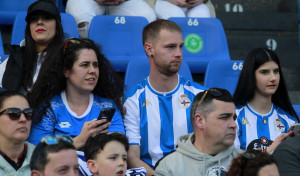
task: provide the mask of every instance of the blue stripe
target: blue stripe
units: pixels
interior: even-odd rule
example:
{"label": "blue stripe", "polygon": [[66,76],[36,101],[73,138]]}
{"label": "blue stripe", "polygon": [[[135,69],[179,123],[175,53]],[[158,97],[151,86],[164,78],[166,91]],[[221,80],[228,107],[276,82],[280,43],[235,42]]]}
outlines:
{"label": "blue stripe", "polygon": [[140,116],[140,127],[141,145],[141,159],[145,162],[150,165],[152,165],[152,161],[148,151],[149,150],[148,145],[148,126],[147,113],[146,106],[143,106],[143,102],[145,102],[146,101],[145,96],[146,98],[145,92],[144,90],[144,92],[140,94],[139,99],[141,100],[139,100]]}
{"label": "blue stripe", "polygon": [[[261,116],[257,116],[257,135],[259,140],[261,137],[265,137],[269,140],[270,140],[269,125],[268,117],[264,117],[262,118]],[[263,122],[266,121],[266,123]]]}
{"label": "blue stripe", "polygon": [[172,96],[160,96],[159,99],[159,106],[161,121],[161,127],[160,142],[160,146],[164,156],[170,153],[174,148],[174,141],[173,124],[173,120],[172,101]]}
{"label": "blue stripe", "polygon": [[245,109],[244,109],[240,111],[238,120],[239,130],[239,136],[238,136],[240,143],[240,148],[244,150],[246,149],[246,141],[247,143],[246,139],[247,137],[246,130],[246,125],[247,124],[243,125],[242,120],[242,118],[246,118],[245,115]]}

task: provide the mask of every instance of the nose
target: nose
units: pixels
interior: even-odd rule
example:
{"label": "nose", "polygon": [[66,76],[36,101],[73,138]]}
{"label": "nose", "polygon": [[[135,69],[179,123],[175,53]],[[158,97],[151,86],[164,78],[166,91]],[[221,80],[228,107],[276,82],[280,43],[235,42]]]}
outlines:
{"label": "nose", "polygon": [[182,47],[177,47],[176,51],[175,52],[175,57],[177,57],[181,58],[183,54]]}
{"label": "nose", "polygon": [[19,122],[26,122],[27,120],[24,114],[25,113],[21,113],[19,120]]}
{"label": "nose", "polygon": [[43,22],[43,21],[42,17],[39,17],[37,22],[38,24],[42,24]]}
{"label": "nose", "polygon": [[237,125],[234,119],[232,118],[230,121],[229,128],[234,129],[238,128],[237,127]]}
{"label": "nose", "polygon": [[123,167],[124,166],[126,161],[123,160],[123,158],[120,158],[118,161],[118,166]]}
{"label": "nose", "polygon": [[270,75],[270,77],[271,81],[275,81],[276,79],[276,74],[272,72]]}
{"label": "nose", "polygon": [[89,68],[89,73],[95,73],[98,68],[99,67],[94,67],[92,64]]}

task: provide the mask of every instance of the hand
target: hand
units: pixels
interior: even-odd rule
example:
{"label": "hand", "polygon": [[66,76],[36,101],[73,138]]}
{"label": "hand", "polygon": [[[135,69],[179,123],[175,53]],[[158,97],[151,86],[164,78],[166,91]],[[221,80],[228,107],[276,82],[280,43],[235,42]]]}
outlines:
{"label": "hand", "polygon": [[96,2],[100,4],[101,5],[118,5],[126,1],[124,0],[93,0]]}
{"label": "hand", "polygon": [[112,124],[109,122],[106,123],[107,120],[105,119],[100,119],[102,120],[97,120],[89,121],[85,122],[82,128],[81,132],[78,136],[73,139],[74,141],[74,146],[77,148],[79,148],[83,147],[86,141],[90,136],[94,137],[96,135],[100,133],[107,133],[108,129],[108,127]]}
{"label": "hand", "polygon": [[199,5],[203,3],[204,0],[190,0],[186,2],[190,5],[187,7],[189,9]]}
{"label": "hand", "polygon": [[276,138],[271,145],[267,148],[267,152],[270,153],[272,153],[282,141],[283,141],[294,132],[292,131],[287,132],[289,133],[283,133]]}
{"label": "hand", "polygon": [[189,5],[185,0],[168,0],[169,2],[176,5],[180,7],[186,8],[190,6]]}

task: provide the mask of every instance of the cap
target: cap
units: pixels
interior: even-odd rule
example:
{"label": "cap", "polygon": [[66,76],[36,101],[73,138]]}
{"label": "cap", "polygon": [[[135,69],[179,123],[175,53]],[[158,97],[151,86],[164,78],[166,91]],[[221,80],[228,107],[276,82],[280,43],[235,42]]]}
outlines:
{"label": "cap", "polygon": [[53,2],[49,0],[40,0],[33,3],[28,7],[26,19],[25,19],[28,24],[29,21],[31,16],[35,13],[39,11],[45,12],[49,14],[55,18],[56,19],[60,21],[61,21],[60,13],[59,10]]}
{"label": "cap", "polygon": [[260,139],[256,139],[249,143],[248,148],[247,146],[247,150],[258,150],[264,152],[266,152],[267,148],[274,142],[271,140],[269,140],[265,137],[261,137]]}

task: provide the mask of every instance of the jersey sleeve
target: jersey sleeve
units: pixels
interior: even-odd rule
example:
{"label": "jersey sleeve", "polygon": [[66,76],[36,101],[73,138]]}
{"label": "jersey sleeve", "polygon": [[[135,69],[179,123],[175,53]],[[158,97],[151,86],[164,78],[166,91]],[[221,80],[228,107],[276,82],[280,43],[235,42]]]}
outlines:
{"label": "jersey sleeve", "polygon": [[116,111],[112,119],[111,124],[108,129],[108,132],[119,132],[125,134],[124,124],[123,121],[122,116],[119,110],[116,107]]}
{"label": "jersey sleeve", "polygon": [[52,110],[52,108],[48,108],[46,115],[42,117],[42,120],[38,123],[33,123],[32,125],[30,134],[28,140],[31,143],[35,145],[37,145],[44,136],[53,135],[54,133],[55,124],[56,120],[55,119],[55,115]]}
{"label": "jersey sleeve", "polygon": [[124,106],[126,109],[126,114],[124,119],[124,123],[126,132],[126,135],[129,141],[129,144],[132,145],[140,145],[140,138],[141,140],[140,131],[140,115],[139,102],[137,97],[135,96],[129,98],[125,101]]}

